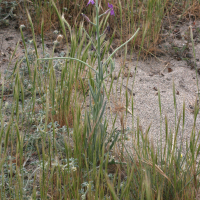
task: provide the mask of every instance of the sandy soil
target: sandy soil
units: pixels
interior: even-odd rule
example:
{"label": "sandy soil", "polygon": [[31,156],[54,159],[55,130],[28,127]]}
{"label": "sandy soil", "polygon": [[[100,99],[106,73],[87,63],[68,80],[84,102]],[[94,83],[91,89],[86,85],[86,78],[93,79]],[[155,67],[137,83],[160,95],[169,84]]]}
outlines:
{"label": "sandy soil", "polygon": [[[108,115],[110,114],[110,110],[115,111],[121,106],[126,106],[126,90],[128,91],[129,97],[133,95],[134,109],[134,127],[136,130],[137,124],[137,118],[139,118],[139,122],[140,128],[144,134],[150,125],[149,137],[156,147],[157,140],[164,142],[165,140],[165,117],[167,117],[169,131],[171,131],[174,136],[175,130],[175,120],[177,124],[179,114],[181,117],[181,124],[180,122],[177,141],[178,145],[183,144],[184,147],[187,139],[189,140],[192,130],[194,122],[194,109],[195,101],[199,104],[197,81],[199,82],[199,66],[200,52],[199,33],[194,31],[198,29],[200,23],[196,22],[195,27],[193,28],[195,47],[196,58],[194,59],[192,48],[192,44],[189,35],[189,25],[192,24],[188,22],[179,28],[179,36],[178,38],[172,34],[169,34],[163,43],[159,45],[162,55],[158,57],[149,57],[145,60],[141,60],[137,61],[137,55],[132,55],[127,59],[126,64],[118,81],[114,81],[113,88],[117,88],[114,97],[110,102],[110,109],[108,106]],[[126,124],[125,128],[132,128],[132,115],[130,111],[125,117]],[[116,67],[114,75],[117,77],[122,65],[120,59],[116,59]],[[122,130],[121,126],[120,117],[122,112],[118,112],[119,116],[116,123],[117,129]],[[175,85],[176,107],[176,118],[175,116],[175,112],[173,92],[173,82]],[[183,130],[183,123],[182,119],[183,109],[183,102],[185,102],[185,124]],[[200,126],[200,119],[198,114],[196,122],[196,130],[198,134]],[[160,91],[161,101],[161,107],[162,113],[160,118],[159,102],[158,99],[158,90]],[[130,148],[133,143],[132,138],[132,133],[129,134],[129,139],[126,143]],[[129,70],[133,77],[129,77],[128,84],[126,75]],[[114,119],[115,115],[108,117],[111,121]],[[195,61],[197,68],[197,74],[195,68]],[[162,123],[162,127],[160,130],[160,121]],[[134,78],[135,68],[136,70],[135,80]],[[128,109],[131,111],[131,104]],[[183,50],[185,44],[187,48]],[[131,93],[130,91],[133,86],[133,90]],[[123,112],[125,114],[125,108]]]}
{"label": "sandy soil", "polygon": [[[126,90],[125,85],[128,89],[132,89],[132,85],[134,84],[133,89],[134,97],[133,95],[134,109],[134,127],[136,130],[137,124],[137,118],[139,118],[140,129],[145,133],[150,124],[151,126],[149,133],[150,138],[157,143],[157,139],[160,140],[160,119],[162,119],[162,140],[164,143],[165,137],[165,115],[168,119],[169,129],[174,133],[175,131],[175,114],[173,92],[173,83],[174,81],[176,94],[177,115],[183,114],[183,102],[185,101],[186,112],[185,113],[185,124],[183,138],[184,144],[188,138],[189,139],[193,126],[194,120],[194,115],[193,110],[196,99],[198,99],[197,94],[196,71],[190,69],[185,61],[177,61],[174,59],[166,56],[161,58],[167,61],[163,63],[154,58],[150,61],[138,61],[134,60],[128,63],[132,73],[137,65],[135,80],[135,82],[133,77],[130,77],[127,85],[127,78],[120,78],[117,89],[118,93],[118,105],[121,100],[123,106],[126,104],[125,94]],[[126,117],[126,127],[132,127],[132,116],[130,111]],[[182,136],[182,120],[179,127],[178,142],[180,145]],[[160,91],[161,100],[162,118],[160,114],[158,96],[158,90]],[[120,113],[116,125],[120,131],[121,128]],[[116,72],[120,71],[120,63],[116,62]],[[197,122],[197,130],[199,130],[200,124],[200,119],[198,115]],[[111,106],[113,111],[116,111],[116,106]],[[120,83],[122,86],[122,91],[120,96]],[[133,141],[129,140],[127,144],[131,145]],[[116,86],[116,80],[113,85],[114,89]],[[131,104],[128,109],[131,111]],[[170,72],[168,72],[168,67],[170,67]],[[112,99],[110,105],[113,105]],[[177,116],[176,121],[179,121]],[[131,140],[132,135],[129,135]],[[115,100],[114,104],[117,104]]]}

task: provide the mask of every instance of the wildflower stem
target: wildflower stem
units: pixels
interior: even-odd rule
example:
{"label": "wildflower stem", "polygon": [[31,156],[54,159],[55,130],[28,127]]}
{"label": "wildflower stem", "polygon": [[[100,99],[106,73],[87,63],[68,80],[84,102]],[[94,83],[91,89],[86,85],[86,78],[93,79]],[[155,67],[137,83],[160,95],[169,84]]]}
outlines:
{"label": "wildflower stem", "polygon": [[95,24],[94,23],[90,21],[89,23],[90,23],[95,26],[97,25]]}
{"label": "wildflower stem", "polygon": [[104,34],[103,32],[99,37],[101,38]]}
{"label": "wildflower stem", "polygon": [[[95,44],[94,44],[92,39],[84,28],[83,29],[87,36],[90,40],[93,46],[95,47]],[[97,51],[95,51],[98,57],[99,56],[100,56]]]}
{"label": "wildflower stem", "polygon": [[40,58],[36,60],[49,60],[64,59],[75,60],[80,62],[84,64],[96,73],[98,73],[95,69],[91,68],[93,67],[91,66],[85,62],[76,58],[68,57],[55,57],[51,58]]}
{"label": "wildflower stem", "polygon": [[101,62],[100,58],[101,60],[100,55],[100,43],[99,28],[99,13],[98,0],[96,0],[96,6],[95,4],[96,8],[96,25],[97,39],[97,48],[98,62],[99,76],[100,74],[100,70]]}
{"label": "wildflower stem", "polygon": [[91,21],[86,15],[82,13],[82,15],[86,21],[90,23],[95,26],[97,25],[92,22]]}
{"label": "wildflower stem", "polygon": [[[102,14],[98,16],[100,17],[97,18],[101,19],[99,18],[108,13],[107,11]],[[110,9],[109,8],[109,10],[110,10]]]}
{"label": "wildflower stem", "polygon": [[99,15],[99,18],[106,14],[107,13],[102,13],[104,14]]}
{"label": "wildflower stem", "polygon": [[104,63],[105,66],[106,64],[110,59],[119,49],[125,45],[130,41],[136,36],[140,29],[139,27],[137,30],[131,38],[124,43],[119,47],[114,50],[113,52],[107,59]]}

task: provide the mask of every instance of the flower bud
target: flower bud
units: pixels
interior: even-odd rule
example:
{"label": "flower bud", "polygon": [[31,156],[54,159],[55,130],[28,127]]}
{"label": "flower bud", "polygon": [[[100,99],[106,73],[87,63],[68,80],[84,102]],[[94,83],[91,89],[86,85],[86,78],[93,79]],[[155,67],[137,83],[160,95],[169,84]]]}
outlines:
{"label": "flower bud", "polygon": [[81,14],[85,19],[86,21],[91,22],[89,18],[84,14],[83,13]]}
{"label": "flower bud", "polygon": [[5,104],[5,108],[7,108],[9,104],[7,101]]}
{"label": "flower bud", "polygon": [[20,29],[26,28],[24,27],[26,26],[22,24],[21,26],[20,24]]}
{"label": "flower bud", "polygon": [[58,35],[56,40],[58,40],[56,41],[60,43],[62,41],[63,37],[63,35]]}

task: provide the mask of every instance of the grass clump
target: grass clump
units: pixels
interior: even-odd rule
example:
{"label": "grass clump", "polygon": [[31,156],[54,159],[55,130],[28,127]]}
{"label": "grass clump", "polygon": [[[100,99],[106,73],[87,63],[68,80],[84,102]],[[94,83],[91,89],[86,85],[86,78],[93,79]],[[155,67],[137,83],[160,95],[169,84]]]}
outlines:
{"label": "grass clump", "polygon": [[[45,19],[41,23],[42,52],[39,52],[35,35],[35,28],[28,10],[26,10],[32,33],[32,41],[28,43],[24,40],[23,26],[19,26],[24,47],[25,56],[16,62],[13,72],[7,75],[8,79],[3,82],[1,90],[2,94],[0,105],[0,144],[1,159],[0,164],[1,169],[0,180],[0,194],[3,199],[195,199],[199,188],[198,176],[200,172],[199,169],[198,156],[200,148],[198,141],[199,135],[197,128],[197,117],[199,110],[197,100],[194,109],[194,125],[191,131],[190,140],[184,145],[177,145],[177,138],[179,134],[184,132],[185,120],[185,103],[181,115],[175,114],[175,131],[170,130],[167,117],[165,120],[165,138],[157,143],[151,141],[148,135],[150,128],[144,133],[138,119],[136,129],[129,130],[134,138],[132,150],[128,149],[125,143],[125,136],[126,132],[123,111],[129,112],[128,107],[130,100],[126,94],[126,106],[120,105],[115,108],[120,116],[121,132],[115,129],[116,117],[113,121],[112,129],[108,132],[108,122],[106,114],[106,106],[111,96],[112,84],[114,79],[113,74],[115,67],[114,54],[133,39],[140,36],[140,30],[133,26],[134,33],[126,42],[109,54],[111,41],[104,43],[110,28],[107,24],[114,12],[116,17],[120,13],[121,26],[124,19],[122,11],[125,5],[129,13],[134,13],[139,9],[139,20],[148,15],[145,28],[141,27],[142,32],[148,36],[151,23],[156,23],[156,34],[151,38],[156,44],[161,21],[167,1],[161,2],[153,1],[141,2],[150,9],[146,14],[142,15],[143,8],[138,0],[136,3],[138,7],[131,1],[118,2],[117,6],[110,6],[103,13],[99,8],[107,2],[90,1],[95,14],[88,15],[87,8],[82,16],[87,24],[87,29],[82,22],[73,28],[59,11],[59,5],[52,1],[53,11],[58,17],[63,35],[58,34],[51,53],[46,52],[44,39]],[[55,57],[55,51],[64,39],[66,44],[66,58],[62,51],[59,56]],[[4,102],[4,96],[8,90],[12,98],[12,102]],[[174,85],[173,90],[174,106],[176,114],[176,94]],[[158,91],[159,109],[162,116],[160,92]],[[121,155],[116,155],[118,143],[120,147]],[[127,21],[135,20],[132,14]],[[109,78],[111,85],[105,87]],[[77,0],[72,8],[76,10]],[[62,2],[67,4],[69,9],[72,3]],[[79,6],[83,7],[84,3],[82,0]],[[123,37],[123,28],[119,36]],[[145,43],[144,34],[141,41]],[[152,18],[153,14],[160,16]]]}

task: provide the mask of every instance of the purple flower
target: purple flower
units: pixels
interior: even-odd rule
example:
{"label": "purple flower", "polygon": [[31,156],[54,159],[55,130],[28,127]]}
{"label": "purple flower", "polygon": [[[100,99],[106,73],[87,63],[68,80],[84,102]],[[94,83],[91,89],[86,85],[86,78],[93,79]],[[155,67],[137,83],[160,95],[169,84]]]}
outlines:
{"label": "purple flower", "polygon": [[93,6],[95,4],[94,0],[89,0],[87,6],[91,3]]}
{"label": "purple flower", "polygon": [[113,10],[113,5],[108,3],[108,7],[111,8],[109,10],[111,15],[115,16],[114,9]]}

